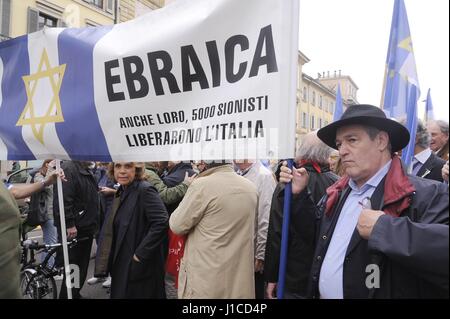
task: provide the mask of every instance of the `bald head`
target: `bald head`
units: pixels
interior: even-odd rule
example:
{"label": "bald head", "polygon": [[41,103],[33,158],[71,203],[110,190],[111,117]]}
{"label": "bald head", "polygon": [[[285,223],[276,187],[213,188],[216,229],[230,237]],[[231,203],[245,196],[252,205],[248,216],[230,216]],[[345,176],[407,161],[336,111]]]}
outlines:
{"label": "bald head", "polygon": [[304,136],[300,147],[297,152],[297,159],[304,160],[309,160],[317,162],[326,165],[328,162],[328,158],[332,150],[332,149],[322,142],[318,137],[316,131],[314,131],[309,133]]}
{"label": "bald head", "polygon": [[305,135],[303,142],[304,144],[308,144],[314,146],[318,146],[324,143],[319,139],[317,135],[317,131],[312,131]]}

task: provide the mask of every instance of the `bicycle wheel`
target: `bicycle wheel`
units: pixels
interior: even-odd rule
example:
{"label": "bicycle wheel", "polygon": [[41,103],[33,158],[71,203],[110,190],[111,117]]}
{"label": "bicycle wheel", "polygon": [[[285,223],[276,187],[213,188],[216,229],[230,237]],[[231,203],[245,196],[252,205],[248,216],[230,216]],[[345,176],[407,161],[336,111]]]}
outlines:
{"label": "bicycle wheel", "polygon": [[30,270],[22,272],[21,277],[21,289],[22,295],[24,299],[57,299],[57,288],[56,283],[53,277],[47,277],[41,273],[36,275],[36,271],[28,271]]}
{"label": "bicycle wheel", "polygon": [[35,289],[35,285],[33,282],[33,275],[31,272],[27,271],[23,271],[21,274],[20,285],[20,289],[24,300],[25,299],[38,299],[37,296],[37,290]]}

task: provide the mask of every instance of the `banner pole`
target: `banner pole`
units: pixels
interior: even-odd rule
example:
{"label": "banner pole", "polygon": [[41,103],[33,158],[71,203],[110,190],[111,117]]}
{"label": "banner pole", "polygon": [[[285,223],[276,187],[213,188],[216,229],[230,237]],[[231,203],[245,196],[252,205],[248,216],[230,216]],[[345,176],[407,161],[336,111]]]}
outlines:
{"label": "banner pole", "polygon": [[[63,194],[61,177],[58,175],[57,182],[57,186],[59,206],[60,217],[61,233],[62,246],[63,250],[64,264],[65,276],[67,292],[67,298],[72,300],[72,286],[70,274],[70,269],[68,253],[67,240],[67,233],[65,219],[65,215],[63,198]],[[59,172],[60,168],[60,161],[58,158],[56,161],[56,168]]]}
{"label": "banner pole", "polygon": [[[284,296],[284,292],[286,269],[287,260],[289,229],[290,217],[290,213],[292,190],[292,184],[288,183],[285,187],[284,194],[284,200],[283,219],[282,230],[281,247],[279,269],[279,273],[277,289],[277,298],[282,300]],[[288,166],[292,171],[293,165],[293,160],[289,158],[288,162]]]}

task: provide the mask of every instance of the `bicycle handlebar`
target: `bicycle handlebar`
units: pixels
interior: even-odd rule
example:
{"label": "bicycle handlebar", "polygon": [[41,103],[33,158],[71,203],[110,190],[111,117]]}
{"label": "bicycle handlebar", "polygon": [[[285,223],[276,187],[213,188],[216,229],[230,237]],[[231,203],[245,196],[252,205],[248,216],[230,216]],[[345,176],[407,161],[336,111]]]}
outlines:
{"label": "bicycle handlebar", "polygon": [[[44,244],[40,244],[36,241],[35,240],[27,239],[21,243],[22,246],[29,249],[34,250],[38,250],[43,249],[48,250],[54,248],[61,247],[63,243],[49,244],[51,245]],[[72,240],[67,242],[68,246],[71,247],[75,246],[77,243],[88,239],[88,237],[84,237],[79,239],[75,238]]]}

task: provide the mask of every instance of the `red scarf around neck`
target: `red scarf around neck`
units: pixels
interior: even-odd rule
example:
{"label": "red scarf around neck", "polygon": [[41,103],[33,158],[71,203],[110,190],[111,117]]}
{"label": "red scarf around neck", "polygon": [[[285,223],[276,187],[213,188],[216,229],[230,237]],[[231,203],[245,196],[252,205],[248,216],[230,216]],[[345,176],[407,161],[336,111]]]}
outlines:
{"label": "red scarf around neck", "polygon": [[322,171],[320,166],[317,162],[310,160],[300,160],[299,167],[302,167],[306,165],[307,164],[311,164],[311,165],[315,170],[316,172],[320,174]]}
{"label": "red scarf around neck", "polygon": [[[411,194],[416,190],[409,180],[403,170],[400,158],[397,156],[393,156],[391,166],[386,176],[384,188],[384,197],[383,210],[386,214],[397,217],[407,208],[410,206],[411,200]],[[326,204],[325,213],[328,218],[333,214],[333,207],[337,204],[340,194],[347,186],[350,179],[348,176],[344,176],[326,190],[328,197]]]}

